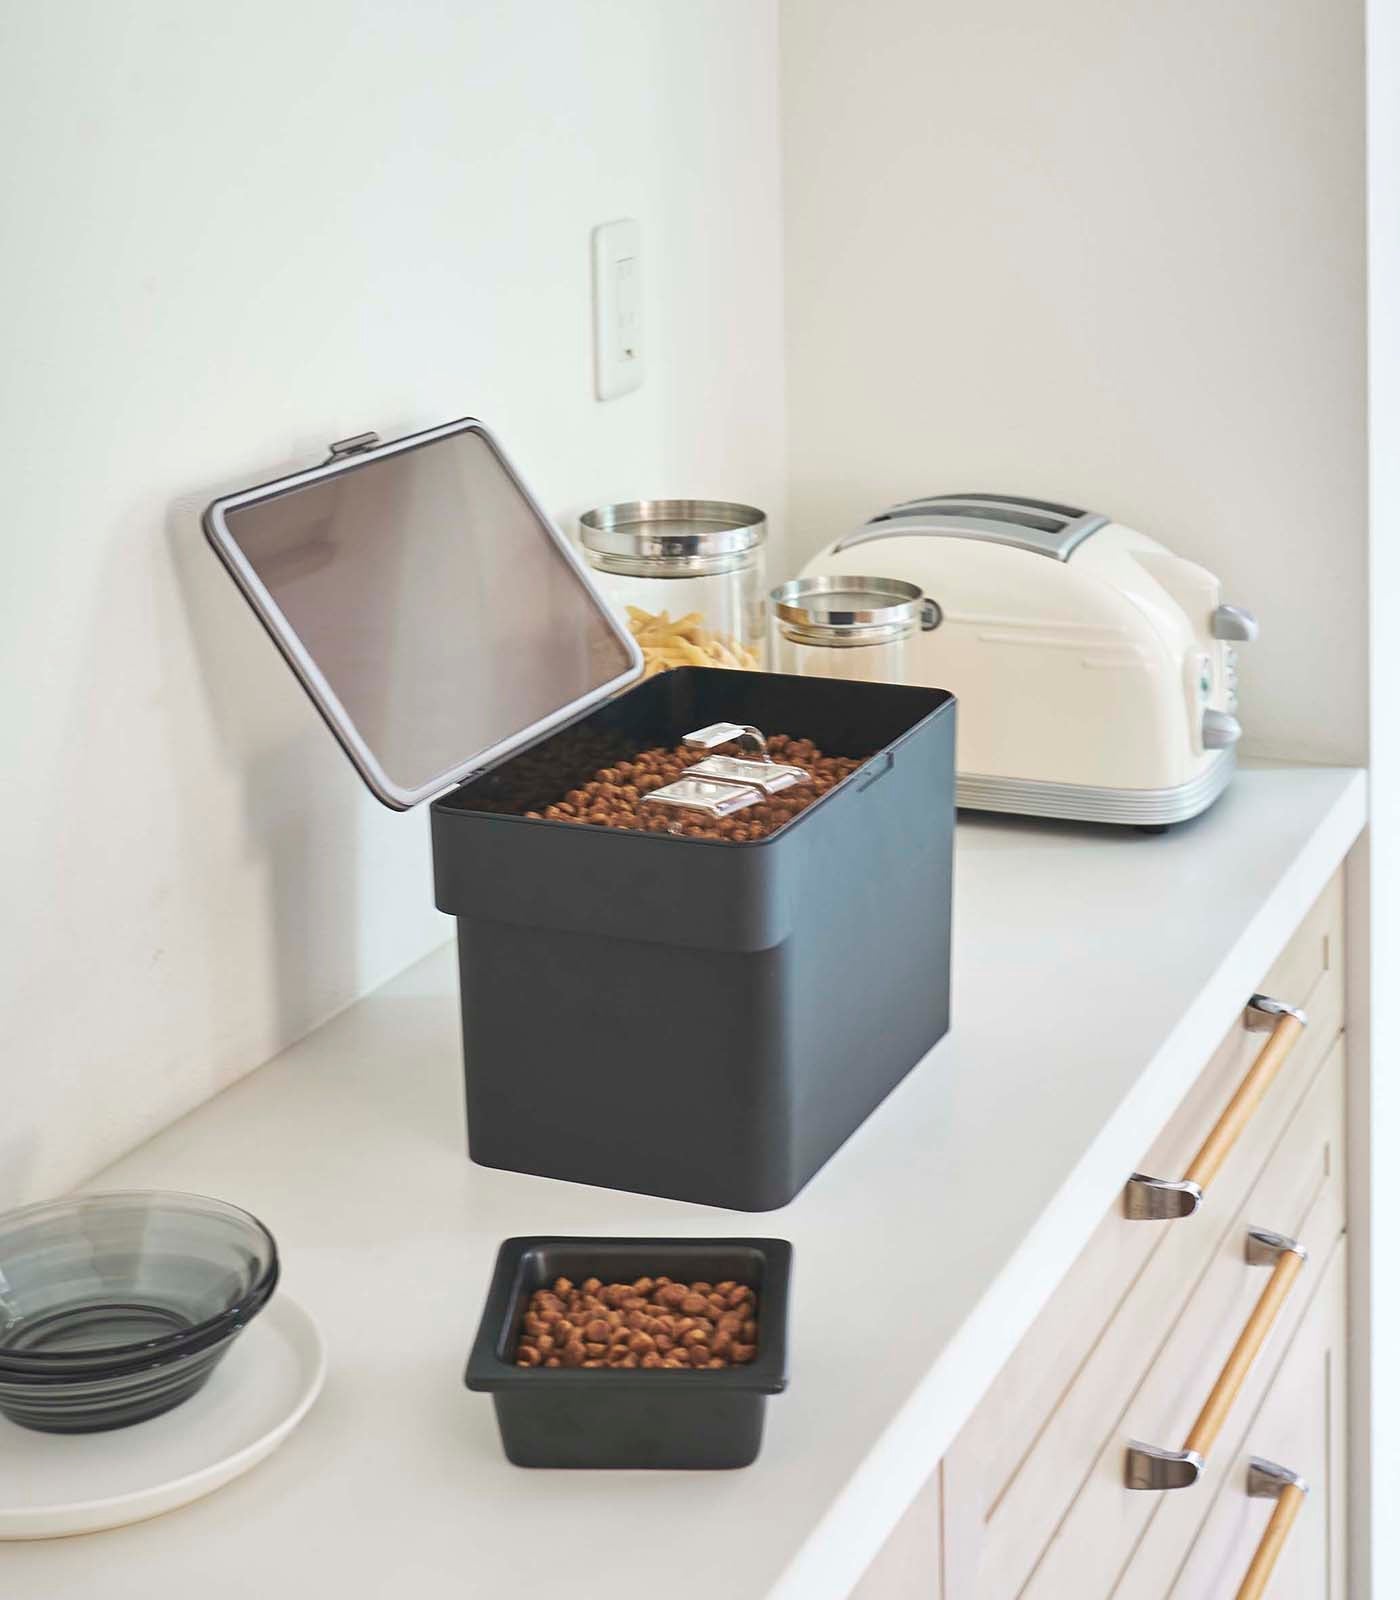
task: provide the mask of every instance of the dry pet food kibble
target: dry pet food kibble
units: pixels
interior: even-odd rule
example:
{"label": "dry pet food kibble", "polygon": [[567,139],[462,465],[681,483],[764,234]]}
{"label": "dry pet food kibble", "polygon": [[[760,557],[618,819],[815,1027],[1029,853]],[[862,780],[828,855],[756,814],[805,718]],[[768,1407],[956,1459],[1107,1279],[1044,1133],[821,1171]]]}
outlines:
{"label": "dry pet food kibble", "polygon": [[689,837],[745,842],[767,837],[863,764],[861,759],[825,755],[810,741],[779,734],[767,739],[768,752],[776,761],[801,766],[811,778],[722,819],[642,802],[646,793],[681,778],[688,768],[716,753],[752,757],[753,752],[726,745],[716,751],[696,750],[681,744],[672,749],[656,747],[596,771],[592,778],[540,811],[526,811],[528,817],[614,828],[663,833],[678,832]]}
{"label": "dry pet food kibble", "polygon": [[755,1290],[736,1281],[679,1283],[665,1276],[641,1276],[633,1282],[603,1283],[595,1276],[577,1283],[561,1276],[550,1288],[534,1291],[525,1314],[514,1354],[517,1367],[648,1369],[719,1369],[752,1361],[757,1347],[757,1311]]}

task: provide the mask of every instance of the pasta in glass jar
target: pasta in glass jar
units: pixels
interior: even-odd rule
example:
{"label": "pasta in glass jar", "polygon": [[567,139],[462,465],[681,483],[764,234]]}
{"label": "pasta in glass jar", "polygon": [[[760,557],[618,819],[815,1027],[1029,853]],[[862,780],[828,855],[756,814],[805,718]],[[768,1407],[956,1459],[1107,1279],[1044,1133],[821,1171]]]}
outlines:
{"label": "pasta in glass jar", "polygon": [[649,677],[676,666],[690,665],[755,670],[763,665],[766,518],[757,508],[726,502],[683,500],[653,500],[614,505],[585,513],[580,520],[580,542],[601,590],[639,643]]}

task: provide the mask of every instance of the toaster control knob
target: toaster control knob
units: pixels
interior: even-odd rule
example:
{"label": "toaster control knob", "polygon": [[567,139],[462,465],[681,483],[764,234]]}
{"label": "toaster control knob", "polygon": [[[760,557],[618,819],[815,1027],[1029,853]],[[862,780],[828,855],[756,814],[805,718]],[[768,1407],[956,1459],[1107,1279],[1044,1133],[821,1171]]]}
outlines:
{"label": "toaster control knob", "polygon": [[1220,749],[1232,746],[1240,739],[1242,731],[1240,722],[1230,714],[1208,708],[1202,715],[1202,741],[1205,749]]}
{"label": "toaster control knob", "polygon": [[1212,634],[1216,639],[1239,642],[1252,642],[1258,637],[1259,625],[1254,615],[1244,608],[1223,603],[1215,609],[1212,618]]}

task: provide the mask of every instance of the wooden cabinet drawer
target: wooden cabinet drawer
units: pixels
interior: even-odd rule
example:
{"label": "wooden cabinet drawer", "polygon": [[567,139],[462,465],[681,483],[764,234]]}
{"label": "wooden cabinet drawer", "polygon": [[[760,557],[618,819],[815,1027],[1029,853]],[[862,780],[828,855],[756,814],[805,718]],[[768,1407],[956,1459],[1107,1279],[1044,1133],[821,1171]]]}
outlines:
{"label": "wooden cabinet drawer", "polygon": [[1269,1600],[1346,1600],[1345,1431],[1346,1392],[1345,1243],[1337,1244],[1304,1318],[1259,1409],[1247,1428],[1244,1446],[1213,1484],[1211,1504],[1186,1552],[1163,1552],[1144,1540],[1121,1587],[1122,1600],[1233,1600],[1264,1538],[1277,1502],[1249,1495],[1250,1462],[1257,1457],[1298,1471],[1310,1488],[1282,1544],[1265,1591]]}
{"label": "wooden cabinet drawer", "polygon": [[941,1541],[941,1472],[936,1470],[909,1507],[850,1596],[850,1600],[942,1600]]}
{"label": "wooden cabinet drawer", "polygon": [[[1258,1181],[1234,1217],[1224,1243],[1180,1313],[1161,1331],[1141,1327],[1151,1360],[1121,1416],[1105,1415],[1102,1441],[1084,1483],[1020,1592],[1037,1600],[1114,1595],[1135,1551],[1148,1544],[1156,1570],[1179,1558],[1209,1506],[1202,1492],[1242,1443],[1250,1418],[1306,1309],[1308,1296],[1341,1234],[1344,1220],[1344,1046],[1339,1039]],[[1268,1269],[1247,1265],[1244,1247],[1247,1230],[1258,1225],[1295,1237],[1308,1248],[1309,1260],[1283,1300],[1271,1333],[1250,1365],[1207,1460],[1205,1476],[1190,1488],[1150,1491],[1128,1488],[1125,1481],[1125,1454],[1131,1439],[1180,1449],[1270,1278]]]}
{"label": "wooden cabinet drawer", "polygon": [[[1018,1595],[1092,1469],[1096,1458],[1170,1329],[1214,1260],[1242,1227],[1235,1217],[1266,1162],[1272,1159],[1341,1027],[1343,991],[1341,878],[1322,895],[1259,989],[1307,1008],[1311,1019],[1211,1185],[1198,1213],[1173,1223],[1130,1220],[1114,1206],[952,1447],[944,1464],[945,1562],[948,1593],[957,1600]],[[1242,1021],[1224,1041],[1141,1166],[1166,1177],[1183,1173],[1260,1049],[1260,1035],[1246,1032]],[[1283,1163],[1312,1158],[1290,1146]],[[1250,1216],[1250,1223],[1284,1229],[1284,1224]]]}

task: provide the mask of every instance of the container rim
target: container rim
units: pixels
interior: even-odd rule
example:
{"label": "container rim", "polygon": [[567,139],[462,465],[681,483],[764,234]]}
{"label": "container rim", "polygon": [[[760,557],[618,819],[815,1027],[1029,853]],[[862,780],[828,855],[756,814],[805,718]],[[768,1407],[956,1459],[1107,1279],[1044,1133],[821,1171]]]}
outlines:
{"label": "container rim", "polygon": [[579,541],[588,555],[627,564],[627,568],[656,564],[659,576],[686,563],[744,555],[763,544],[767,535],[766,515],[761,509],[741,503],[698,499],[654,499],[613,504],[588,510],[579,516]]}
{"label": "container rim", "polygon": [[[586,832],[604,840],[625,840],[714,848],[728,851],[773,848],[831,801],[833,796],[864,787],[878,775],[868,769],[883,756],[896,754],[930,719],[950,714],[957,701],[953,691],[930,686],[913,684],[890,685],[874,683],[860,684],[851,679],[846,686],[879,691],[893,688],[925,694],[936,699],[929,709],[903,732],[862,759],[862,765],[835,784],[781,827],[757,840],[712,840],[679,835],[599,828],[580,829],[579,824],[540,817],[535,820],[514,812],[484,812],[473,806],[453,802],[474,780],[470,777],[434,799],[431,808],[436,816],[490,816],[494,822],[518,824],[525,827],[567,829],[574,833]],[[670,668],[672,674],[721,673],[729,669],[689,666]],[[749,677],[793,677],[802,675],[758,672]]]}
{"label": "container rim", "polygon": [[[787,1389],[787,1338],[793,1247],[789,1241],[771,1237],[668,1237],[547,1235],[507,1237],[500,1246],[464,1377],[465,1387],[475,1392],[524,1391],[540,1386],[602,1390],[697,1386],[701,1390],[777,1394]],[[697,1370],[520,1368],[497,1353],[508,1327],[513,1326],[527,1292],[524,1274],[525,1258],[541,1247],[587,1251],[590,1247],[636,1251],[638,1272],[648,1270],[661,1253],[711,1253],[727,1249],[750,1249],[764,1258],[760,1305],[760,1343],[754,1361],[743,1366]]]}
{"label": "container rim", "polygon": [[[919,622],[924,593],[917,585],[901,580],[874,576],[835,574],[790,580],[771,591],[770,602],[778,619],[804,629],[841,634]],[[835,596],[846,604],[833,604]]]}

